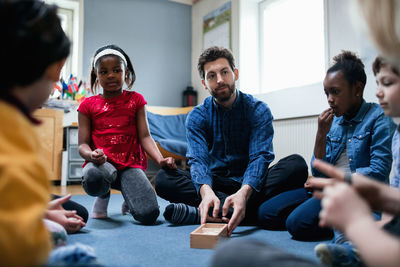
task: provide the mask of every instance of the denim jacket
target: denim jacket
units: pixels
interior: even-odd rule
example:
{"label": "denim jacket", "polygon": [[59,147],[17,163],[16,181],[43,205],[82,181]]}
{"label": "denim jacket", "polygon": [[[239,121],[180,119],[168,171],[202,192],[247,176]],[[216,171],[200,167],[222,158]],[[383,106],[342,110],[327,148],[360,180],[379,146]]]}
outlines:
{"label": "denim jacket", "polygon": [[400,134],[399,132],[400,128],[400,124],[394,134],[392,142],[392,151],[394,163],[393,170],[393,176],[391,182],[391,186],[396,188],[400,188]]}
{"label": "denim jacket", "polygon": [[[393,134],[396,127],[391,118],[386,117],[379,105],[375,103],[366,103],[364,99],[361,107],[356,116],[348,122],[343,116],[334,118],[331,128],[326,137],[326,154],[323,160],[334,165],[346,146],[348,163],[352,173],[356,172],[387,183],[391,168],[392,160],[391,147]],[[318,176],[323,177],[325,176],[313,167],[311,168],[313,176]],[[311,167],[315,158],[314,154],[311,161]]]}
{"label": "denim jacket", "polygon": [[206,98],[204,102],[193,109],[189,114],[186,121],[186,132],[188,144],[187,156],[189,161],[191,176],[194,185],[198,191],[201,185],[206,184],[212,186],[214,176],[222,177],[235,180],[243,185],[248,184],[256,191],[260,190],[265,180],[268,170],[269,164],[273,161],[274,157],[272,142],[273,136],[272,115],[268,106],[250,95],[237,91],[237,96],[231,108],[226,109],[216,104],[212,97]]}

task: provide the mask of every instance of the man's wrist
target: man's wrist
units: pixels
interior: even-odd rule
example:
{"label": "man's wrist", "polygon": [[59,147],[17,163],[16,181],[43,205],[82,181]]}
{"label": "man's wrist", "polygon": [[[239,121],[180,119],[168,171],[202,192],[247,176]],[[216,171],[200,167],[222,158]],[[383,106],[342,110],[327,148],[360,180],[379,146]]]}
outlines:
{"label": "man's wrist", "polygon": [[246,200],[248,200],[252,194],[254,190],[250,185],[246,184],[244,184],[239,191],[239,192],[243,194]]}
{"label": "man's wrist", "polygon": [[206,195],[211,193],[212,192],[213,194],[213,191],[210,185],[206,184],[202,184],[200,187],[199,192],[202,198],[203,199]]}

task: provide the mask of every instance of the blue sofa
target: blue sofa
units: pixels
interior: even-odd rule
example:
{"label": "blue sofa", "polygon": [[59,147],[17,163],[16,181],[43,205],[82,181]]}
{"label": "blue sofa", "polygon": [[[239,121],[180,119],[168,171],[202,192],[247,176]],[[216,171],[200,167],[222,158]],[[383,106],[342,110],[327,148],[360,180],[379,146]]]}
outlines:
{"label": "blue sofa", "polygon": [[155,107],[149,106],[146,113],[149,125],[150,132],[160,151],[164,157],[173,157],[175,160],[186,161],[186,153],[187,149],[186,132],[185,123],[188,113],[193,107],[174,108],[164,107]]}
{"label": "blue sofa", "polygon": [[180,159],[185,157],[187,148],[186,135],[185,123],[187,114],[170,115],[165,115],[155,114],[148,111],[147,114],[150,132],[153,138],[162,153],[162,155],[164,151],[171,153],[174,158],[178,158]]}

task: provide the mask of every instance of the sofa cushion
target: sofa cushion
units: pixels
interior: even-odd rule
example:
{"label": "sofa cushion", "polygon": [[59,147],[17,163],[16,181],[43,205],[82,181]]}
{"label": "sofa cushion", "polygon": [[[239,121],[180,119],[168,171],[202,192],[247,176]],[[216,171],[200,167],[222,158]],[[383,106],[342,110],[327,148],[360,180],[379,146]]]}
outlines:
{"label": "sofa cushion", "polygon": [[188,114],[168,115],[161,115],[152,113],[147,110],[147,115],[149,126],[150,132],[154,140],[160,144],[163,148],[173,153],[177,154],[181,156],[185,156],[187,148],[185,122]]}

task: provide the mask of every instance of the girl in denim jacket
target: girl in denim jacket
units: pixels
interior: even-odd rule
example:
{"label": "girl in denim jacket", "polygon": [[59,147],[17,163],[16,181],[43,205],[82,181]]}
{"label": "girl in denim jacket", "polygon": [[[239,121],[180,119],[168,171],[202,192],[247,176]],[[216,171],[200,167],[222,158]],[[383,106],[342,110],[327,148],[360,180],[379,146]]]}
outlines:
{"label": "girl in denim jacket", "polygon": [[[395,126],[392,120],[386,116],[380,106],[375,103],[367,103],[363,98],[363,92],[366,82],[366,76],[363,63],[355,54],[349,51],[343,51],[342,53],[334,57],[334,63],[328,70],[323,83],[326,96],[330,107],[318,116],[318,127],[311,165],[315,158],[328,162],[348,173],[356,172],[383,182],[388,182],[392,162],[391,149],[391,141]],[[303,188],[285,192],[266,202],[259,208],[259,220],[266,222],[263,226],[267,228],[282,226],[286,223],[286,227],[293,238],[302,240],[332,237],[332,230],[328,228],[322,228],[318,226],[319,220],[318,216],[321,209],[320,200],[310,197],[307,182]],[[291,199],[292,206],[288,206],[287,214],[274,214],[273,206],[282,199]],[[322,177],[324,175],[312,167],[312,175]],[[271,220],[274,216],[279,219]],[[271,225],[271,221],[277,223]]]}

